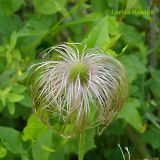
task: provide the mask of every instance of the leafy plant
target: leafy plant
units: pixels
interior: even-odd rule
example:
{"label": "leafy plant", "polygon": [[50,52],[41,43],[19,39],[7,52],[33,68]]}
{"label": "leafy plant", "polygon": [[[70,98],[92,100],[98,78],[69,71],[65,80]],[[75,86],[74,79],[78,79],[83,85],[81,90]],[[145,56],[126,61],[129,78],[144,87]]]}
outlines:
{"label": "leafy plant", "polygon": [[[58,1],[54,0],[32,0],[0,0],[0,158],[6,160],[16,160],[20,159],[25,160],[49,160],[53,159],[70,160],[77,159],[78,149],[78,138],[71,141],[68,141],[51,133],[43,124],[43,123],[32,114],[32,103],[26,88],[26,82],[28,66],[42,59],[42,51],[51,46],[65,41],[70,42],[81,42],[87,44],[88,47],[99,47],[112,56],[118,59],[125,67],[129,78],[130,88],[130,97],[118,116],[117,120],[110,125],[100,137],[96,135],[95,130],[87,130],[85,152],[84,160],[95,159],[108,159],[117,160],[123,158],[117,144],[128,147],[131,155],[131,159],[141,159],[155,157],[159,158],[160,144],[159,146],[160,128],[159,122],[160,116],[160,92],[159,94],[160,78],[160,55],[160,36],[159,31],[160,21],[158,16],[160,11],[159,6],[159,1],[149,0],[150,4],[145,0],[107,1],[103,0],[99,1],[95,0],[90,0],[86,1],[82,0],[77,1],[73,0],[62,0]],[[121,10],[134,11],[145,10],[151,10],[154,14],[114,14]]]}

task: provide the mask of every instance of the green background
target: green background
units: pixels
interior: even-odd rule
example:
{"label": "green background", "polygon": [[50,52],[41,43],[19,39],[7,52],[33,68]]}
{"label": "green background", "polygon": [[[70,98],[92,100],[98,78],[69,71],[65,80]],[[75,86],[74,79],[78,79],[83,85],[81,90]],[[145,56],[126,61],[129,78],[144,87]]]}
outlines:
{"label": "green background", "polygon": [[[123,160],[118,144],[120,144],[125,153],[125,146],[129,148],[132,160],[140,160],[149,157],[160,157],[160,59],[160,0],[154,0],[77,0],[0,0],[0,159],[9,160],[76,160],[78,152],[78,139],[68,141],[51,133],[32,113],[32,103],[27,91],[26,86],[27,70],[31,64],[35,63],[36,59],[40,57],[40,53],[47,48],[65,41],[70,42],[83,42],[89,47],[99,47],[105,50],[107,54],[111,55],[120,60],[127,70],[130,86],[130,97],[128,101],[124,106],[117,118],[104,132],[101,136],[97,136],[94,129],[86,130],[85,160]],[[138,13],[127,15],[115,11],[124,11],[135,10],[140,11],[152,9],[153,14],[138,14]]]}

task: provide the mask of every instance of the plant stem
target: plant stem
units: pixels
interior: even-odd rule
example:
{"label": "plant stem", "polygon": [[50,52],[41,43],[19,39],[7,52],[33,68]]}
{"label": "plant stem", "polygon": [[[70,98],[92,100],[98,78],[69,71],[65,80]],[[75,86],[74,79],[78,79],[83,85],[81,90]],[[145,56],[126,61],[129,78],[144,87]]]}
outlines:
{"label": "plant stem", "polygon": [[85,131],[81,133],[79,139],[79,153],[78,160],[83,160],[84,154],[85,140]]}

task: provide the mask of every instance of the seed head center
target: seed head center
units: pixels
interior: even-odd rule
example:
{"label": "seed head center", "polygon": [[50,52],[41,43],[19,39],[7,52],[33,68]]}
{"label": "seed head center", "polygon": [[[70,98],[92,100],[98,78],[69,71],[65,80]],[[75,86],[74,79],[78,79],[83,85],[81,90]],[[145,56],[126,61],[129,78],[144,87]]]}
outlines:
{"label": "seed head center", "polygon": [[79,76],[81,84],[86,83],[88,79],[89,75],[89,71],[88,67],[85,63],[81,62],[77,62],[79,63],[74,64],[71,69],[70,71],[69,78],[70,80],[75,81],[77,78]]}

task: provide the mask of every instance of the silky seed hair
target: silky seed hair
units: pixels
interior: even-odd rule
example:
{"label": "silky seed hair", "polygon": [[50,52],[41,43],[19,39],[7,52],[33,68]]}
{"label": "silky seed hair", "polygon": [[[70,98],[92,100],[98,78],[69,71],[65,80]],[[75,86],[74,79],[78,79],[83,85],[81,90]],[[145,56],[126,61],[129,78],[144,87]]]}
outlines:
{"label": "silky seed hair", "polygon": [[77,136],[84,130],[88,128],[97,127],[98,134],[101,134],[106,127],[112,122],[128,97],[128,82],[126,73],[124,68],[120,62],[106,53],[102,50],[98,48],[87,49],[84,47],[81,51],[77,48],[82,44],[72,43],[63,43],[56,46],[51,47],[43,52],[42,57],[42,62],[32,65],[29,70],[28,86],[29,92],[32,98],[34,113],[55,133],[65,137],[66,138],[71,138]]}

